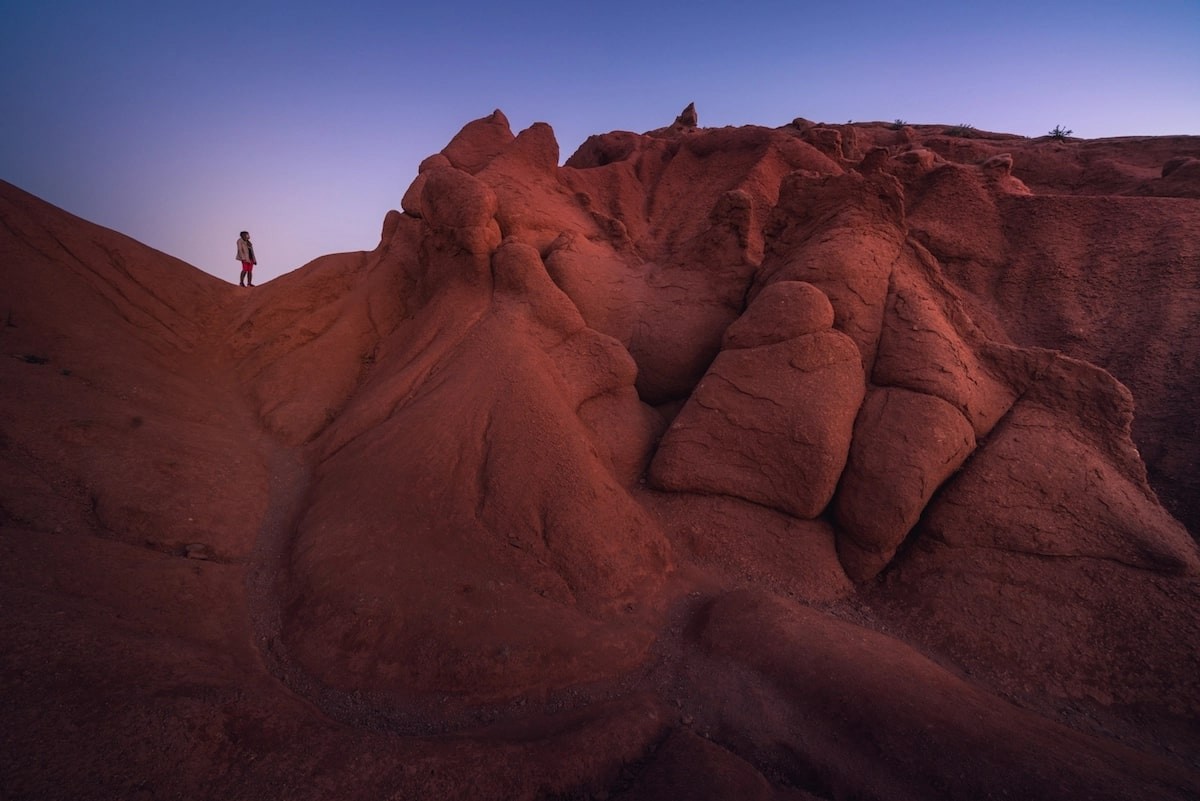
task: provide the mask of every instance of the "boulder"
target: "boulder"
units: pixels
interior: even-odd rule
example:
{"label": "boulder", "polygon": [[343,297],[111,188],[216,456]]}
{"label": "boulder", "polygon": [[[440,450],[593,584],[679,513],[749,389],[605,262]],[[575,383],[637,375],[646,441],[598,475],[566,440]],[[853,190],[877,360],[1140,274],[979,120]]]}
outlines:
{"label": "boulder", "polygon": [[853,341],[837,331],[824,331],[755,347],[722,350],[664,436],[650,469],[654,484],[668,490],[729,495],[769,506],[802,518],[815,518],[829,503],[846,460],[855,415],[865,392],[861,363]]}
{"label": "boulder", "polygon": [[973,428],[959,410],[935,396],[894,388],[880,388],[869,391],[856,422],[849,458],[838,489],[834,510],[838,528],[838,553],[848,574],[858,582],[873,579],[889,562],[917,522],[936,490],[961,466],[976,446]]}

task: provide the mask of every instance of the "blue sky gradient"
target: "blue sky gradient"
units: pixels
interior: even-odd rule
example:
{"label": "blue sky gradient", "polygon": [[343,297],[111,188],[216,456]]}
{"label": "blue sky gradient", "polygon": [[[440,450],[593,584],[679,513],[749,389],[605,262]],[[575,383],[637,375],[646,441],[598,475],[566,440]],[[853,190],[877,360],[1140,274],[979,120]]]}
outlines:
{"label": "blue sky gradient", "polygon": [[786,124],[796,117],[828,122],[878,120],[953,125],[1038,136],[1061,124],[1084,138],[1200,133],[1200,4],[1197,0],[1013,2],[988,8],[969,2],[818,4],[751,1],[734,5],[667,2],[441,2],[420,6],[394,2],[84,2],[6,4],[0,35],[0,95],[7,120],[0,128],[0,177],[84,218],[120,231],[225,279],[237,281],[234,242],[239,229],[251,229],[259,257],[260,284],[326,253],[374,248],[386,210],[397,207],[422,158],[440,150],[463,125],[500,107],[516,132],[539,120],[554,127],[564,161],[590,134],[616,130],[643,131],[667,125],[688,102],[696,102],[702,126]]}

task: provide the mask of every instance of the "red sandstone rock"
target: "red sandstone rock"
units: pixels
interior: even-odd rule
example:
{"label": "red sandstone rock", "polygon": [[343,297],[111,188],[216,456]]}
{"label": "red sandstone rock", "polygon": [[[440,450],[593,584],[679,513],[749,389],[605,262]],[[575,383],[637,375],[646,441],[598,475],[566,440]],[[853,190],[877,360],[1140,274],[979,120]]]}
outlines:
{"label": "red sandstone rock", "polygon": [[[730,495],[776,508],[801,518],[814,518],[829,502],[846,459],[854,417],[862,398],[864,382],[857,350],[847,336],[828,330],[788,337],[793,331],[768,328],[769,323],[747,322],[740,330],[769,333],[770,339],[756,346],[730,347],[721,352],[663,438],[650,472],[656,484],[666,489]],[[823,322],[819,304],[815,313],[806,308],[810,298],[805,293],[795,313],[802,320],[801,329]],[[770,318],[781,312],[764,291],[762,307],[753,303],[745,316],[753,320],[761,316]],[[775,342],[775,334],[786,338]]]}
{"label": "red sandstone rock", "polygon": [[880,388],[869,393],[858,416],[848,462],[841,479],[835,510],[839,527],[838,549],[849,576],[860,581],[875,577],[890,561],[940,485],[960,467],[975,447],[975,435],[969,423],[958,410],[934,396],[893,388]]}
{"label": "red sandstone rock", "polygon": [[768,229],[773,242],[760,271],[759,281],[792,280],[811,282],[829,298],[835,311],[835,326],[854,340],[868,373],[873,360],[881,329],[890,276],[903,244],[903,202],[899,185],[888,175],[864,179],[857,174],[812,178],[795,172],[785,183]]}
{"label": "red sandstone rock", "polygon": [[494,158],[511,144],[514,138],[505,115],[498,108],[490,116],[471,122],[461,130],[441,152],[454,168],[473,174],[479,172]]}
{"label": "red sandstone rock", "polygon": [[471,124],[422,166],[372,252],[328,256],[246,294],[119,235],[71,217],[6,185],[0,188],[0,346],[0,602],[0,698],[5,708],[0,793],[6,797],[548,798],[974,798],[1005,793],[1042,798],[1196,798],[1200,561],[1195,534],[1196,241],[1194,177],[1195,137],[1059,141],[884,124],[705,129],[685,117],[669,129],[593,136],[563,165],[550,127],[538,123],[514,136],[500,112]]}
{"label": "red sandstone rock", "polygon": [[1020,381],[1006,380],[997,365],[1005,359],[1003,348],[991,344],[955,299],[936,261],[919,245],[910,242],[910,250],[904,254],[893,273],[871,380],[879,386],[901,387],[940,398],[958,409],[969,421],[977,436],[985,435],[1008,409],[1023,386]]}
{"label": "red sandstone rock", "polygon": [[754,301],[754,314],[744,314],[725,331],[724,346],[732,350],[757,347],[782,342],[805,335],[828,331],[834,325],[834,311],[827,297],[813,285],[794,281],[780,281],[766,287]]}
{"label": "red sandstone rock", "polygon": [[[898,641],[803,607],[791,606],[773,597],[743,590],[716,599],[705,612],[697,639],[704,652],[741,664],[751,675],[740,679],[740,693],[729,687],[702,686],[699,691],[706,701],[699,723],[717,731],[732,730],[741,752],[755,754],[762,768],[822,797],[916,798],[935,797],[960,798],[984,797],[998,787],[1026,797],[1122,799],[1127,792],[1120,788],[1136,784],[1152,797],[1181,798],[1198,787],[1195,775],[1168,763],[1080,733],[1020,709],[977,688]],[[880,752],[902,763],[921,763],[922,770],[898,774],[881,767]],[[791,757],[788,742],[804,742],[805,759]],[[690,680],[702,683],[702,676],[692,673]]]}

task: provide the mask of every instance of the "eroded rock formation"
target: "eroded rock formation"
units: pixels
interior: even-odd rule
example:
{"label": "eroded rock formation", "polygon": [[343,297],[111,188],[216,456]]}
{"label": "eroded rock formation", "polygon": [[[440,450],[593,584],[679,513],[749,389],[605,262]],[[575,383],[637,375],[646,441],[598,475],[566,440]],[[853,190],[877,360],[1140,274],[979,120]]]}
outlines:
{"label": "eroded rock formation", "polygon": [[1200,565],[1192,393],[1197,381],[1200,211],[1196,137],[1064,142],[885,125],[701,128],[692,105],[667,129],[593,136],[563,165],[548,125],[513,134],[502,112],[474,122],[422,165],[371,253],[329,255],[249,293],[5,186],[0,211],[5,326],[0,335],[0,591],[6,797],[503,798],[1190,798],[1199,793]]}

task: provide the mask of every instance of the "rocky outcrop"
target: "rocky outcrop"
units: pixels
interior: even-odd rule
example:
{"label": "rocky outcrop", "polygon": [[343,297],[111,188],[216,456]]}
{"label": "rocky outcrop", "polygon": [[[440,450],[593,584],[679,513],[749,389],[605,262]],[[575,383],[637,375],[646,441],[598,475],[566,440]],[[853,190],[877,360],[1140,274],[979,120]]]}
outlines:
{"label": "rocky outcrop", "polygon": [[741,318],[727,329],[724,346],[662,440],[649,474],[657,485],[668,490],[729,495],[775,508],[800,518],[815,518],[828,504],[845,464],[855,414],[863,397],[865,382],[854,341],[832,329],[833,311],[826,297],[811,284],[783,281],[764,290]]}
{"label": "rocky outcrop", "polygon": [[678,115],[675,121],[674,125],[684,128],[696,128],[698,125],[698,115],[694,103],[689,103],[687,107]]}
{"label": "rocky outcrop", "polygon": [[1200,560],[1194,534],[1195,245],[1199,218],[1187,189],[1200,148],[1192,138],[1052,142],[982,132],[948,137],[943,126],[864,124],[704,129],[690,105],[669,129],[593,136],[564,162],[549,125],[513,133],[500,111],[470,124],[421,166],[373,252],[329,256],[246,294],[113,232],[80,221],[5,184],[0,195],[0,315],[0,595],[9,614],[0,632],[0,694],[7,714],[0,793],[6,797],[558,798],[975,798],[1001,792],[1048,799],[1197,797]]}

